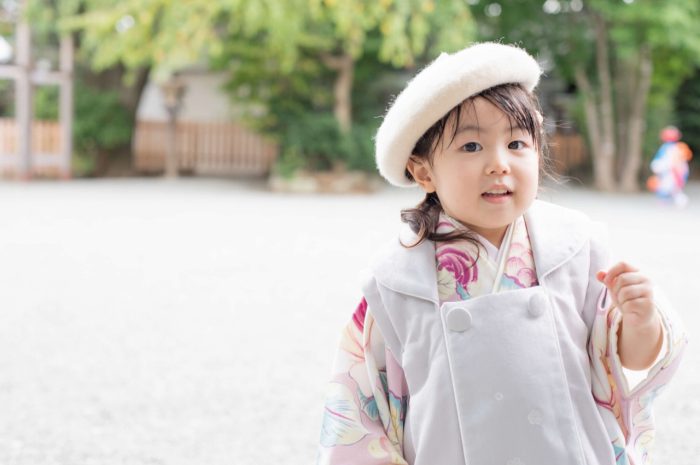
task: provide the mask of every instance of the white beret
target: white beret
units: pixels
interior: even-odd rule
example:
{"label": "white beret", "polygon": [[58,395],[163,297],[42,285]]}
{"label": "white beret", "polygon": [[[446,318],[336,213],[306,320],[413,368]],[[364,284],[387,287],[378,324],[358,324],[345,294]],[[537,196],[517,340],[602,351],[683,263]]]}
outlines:
{"label": "white beret", "polygon": [[443,53],[419,72],[396,98],[386,114],[375,138],[375,153],[377,166],[381,175],[393,185],[407,187],[416,185],[405,176],[406,165],[416,143],[427,130],[456,106],[468,98],[497,85],[512,83],[520,84],[528,91],[533,91],[539,80],[541,70],[536,60],[524,50],[515,46],[488,42],[473,45],[452,54]]}

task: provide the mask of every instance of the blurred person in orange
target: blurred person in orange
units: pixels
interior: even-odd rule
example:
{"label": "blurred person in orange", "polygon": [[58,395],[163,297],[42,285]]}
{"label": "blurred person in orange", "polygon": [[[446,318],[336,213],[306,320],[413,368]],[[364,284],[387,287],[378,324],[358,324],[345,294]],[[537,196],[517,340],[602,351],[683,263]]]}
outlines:
{"label": "blurred person in orange", "polygon": [[655,192],[660,199],[671,202],[678,207],[684,207],[689,199],[683,191],[689,175],[689,167],[688,163],[692,158],[692,153],[686,143],[680,141],[681,133],[675,126],[667,126],[660,132],[660,137],[663,142],[651,162],[650,168],[654,174],[647,179],[647,187],[650,191]]}

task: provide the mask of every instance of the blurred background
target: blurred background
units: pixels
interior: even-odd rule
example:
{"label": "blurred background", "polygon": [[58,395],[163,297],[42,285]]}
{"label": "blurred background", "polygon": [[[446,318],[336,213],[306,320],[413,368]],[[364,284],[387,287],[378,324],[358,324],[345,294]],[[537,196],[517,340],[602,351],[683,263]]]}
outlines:
{"label": "blurred background", "polygon": [[0,5],[0,464],[209,464],[314,463],[325,389],[340,332],[360,299],[359,276],[375,251],[400,227],[399,211],[420,201],[420,192],[389,187],[374,173],[373,136],[389,103],[412,76],[442,51],[456,51],[475,41],[493,40],[519,44],[536,56],[546,73],[537,91],[544,111],[552,169],[560,181],[544,185],[540,198],[580,209],[609,226],[614,257],[640,265],[670,296],[687,324],[691,341],[682,370],[658,402],[657,464],[698,465],[700,422],[700,352],[693,343],[700,326],[691,285],[700,257],[700,174],[691,159],[685,202],[655,196],[646,190],[664,126],[675,125],[691,152],[700,153],[700,4],[695,0],[660,2],[649,0],[123,0],[1,0]]}

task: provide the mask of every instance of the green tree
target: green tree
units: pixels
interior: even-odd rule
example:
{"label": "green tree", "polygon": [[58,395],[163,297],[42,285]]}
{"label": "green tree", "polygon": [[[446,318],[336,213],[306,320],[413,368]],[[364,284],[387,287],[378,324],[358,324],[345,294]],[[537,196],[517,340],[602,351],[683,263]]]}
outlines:
{"label": "green tree", "polygon": [[451,50],[462,47],[473,35],[473,23],[468,9],[464,3],[445,0],[254,0],[232,0],[228,20],[229,41],[245,42],[252,39],[255,43],[243,44],[235,49],[249,58],[251,54],[241,50],[250,48],[267,61],[276,61],[276,71],[282,74],[289,74],[297,71],[299,61],[308,56],[321,63],[334,73],[334,114],[342,130],[349,130],[352,122],[351,97],[355,62],[365,51],[368,36],[377,30],[379,41],[378,60],[399,67],[413,66],[417,58],[422,56],[430,46]]}
{"label": "green tree", "polygon": [[669,104],[678,86],[700,57],[700,31],[696,26],[700,13],[700,5],[694,0],[659,2],[651,0],[551,0],[534,2],[500,1],[497,11],[476,0],[472,0],[474,11],[483,21],[480,36],[520,42],[529,49],[537,51],[564,78],[576,84],[584,106],[585,122],[593,161],[595,185],[600,189],[632,191],[637,189],[643,157],[643,143],[648,125],[659,125],[659,112],[670,113]]}
{"label": "green tree", "polygon": [[683,134],[683,138],[688,144],[694,152],[696,159],[700,156],[700,68],[696,68],[693,74],[680,86],[675,100],[677,108],[677,125],[681,130]]}
{"label": "green tree", "polygon": [[[398,70],[411,70],[436,54],[437,50],[457,50],[473,38],[474,24],[466,3],[445,0],[289,0],[240,1],[238,16],[230,18],[228,39],[216,61],[218,68],[229,69],[233,77],[229,87],[234,99],[245,106],[263,129],[277,137],[283,148],[283,158],[313,168],[328,167],[334,154],[351,166],[371,168],[371,137],[389,96],[403,86],[408,75]],[[312,140],[320,138],[333,142],[321,150],[312,149]],[[331,111],[337,128],[331,131],[332,122],[327,116]]]}

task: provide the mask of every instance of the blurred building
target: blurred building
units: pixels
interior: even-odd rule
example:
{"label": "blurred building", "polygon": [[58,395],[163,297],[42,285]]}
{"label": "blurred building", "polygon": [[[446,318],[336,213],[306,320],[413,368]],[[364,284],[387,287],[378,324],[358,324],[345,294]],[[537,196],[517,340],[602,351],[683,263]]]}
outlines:
{"label": "blurred building", "polygon": [[[192,69],[178,73],[177,79],[184,87],[176,118],[175,145],[179,172],[197,175],[246,176],[262,176],[268,174],[278,154],[277,145],[244,126],[240,121],[240,116],[223,89],[226,79],[226,75],[197,69]],[[160,173],[164,171],[167,147],[169,115],[163,88],[151,80],[144,90],[137,113],[137,120],[133,142],[133,163],[136,170],[143,173]]]}
{"label": "blurred building", "polygon": [[[0,81],[12,88],[13,100],[13,116],[0,118],[0,177],[26,179],[37,176],[67,178],[71,176],[71,168],[73,113],[73,61],[74,53],[73,40],[70,35],[61,36],[58,44],[45,51],[33,44],[31,26],[17,10],[9,14],[4,3],[0,11],[0,19],[6,23],[9,40],[0,36]],[[54,86],[58,88],[58,121],[38,121],[33,116],[34,92],[40,86]]]}

